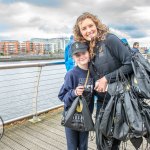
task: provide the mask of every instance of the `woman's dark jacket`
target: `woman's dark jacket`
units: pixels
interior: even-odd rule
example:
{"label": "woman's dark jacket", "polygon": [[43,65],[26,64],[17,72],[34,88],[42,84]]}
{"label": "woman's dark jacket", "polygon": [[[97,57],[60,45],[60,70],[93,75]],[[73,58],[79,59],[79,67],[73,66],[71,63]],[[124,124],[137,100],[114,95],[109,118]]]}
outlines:
{"label": "woman's dark jacket", "polygon": [[126,75],[128,75],[132,73],[131,59],[131,55],[129,50],[121,41],[118,37],[113,34],[109,33],[106,35],[106,39],[103,41],[99,41],[97,42],[94,50],[95,56],[92,60],[91,62],[90,69],[91,73],[95,80],[95,81],[105,76],[108,82],[109,83],[113,82],[116,80],[117,70],[119,70],[119,69]]}

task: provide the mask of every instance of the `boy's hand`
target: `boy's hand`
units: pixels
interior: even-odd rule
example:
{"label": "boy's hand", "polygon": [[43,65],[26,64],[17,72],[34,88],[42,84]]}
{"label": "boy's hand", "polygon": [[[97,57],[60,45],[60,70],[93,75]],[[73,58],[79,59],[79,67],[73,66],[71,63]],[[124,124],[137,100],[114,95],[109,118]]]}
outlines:
{"label": "boy's hand", "polygon": [[84,90],[84,86],[78,86],[77,88],[76,86],[75,93],[77,96],[81,96],[82,95]]}

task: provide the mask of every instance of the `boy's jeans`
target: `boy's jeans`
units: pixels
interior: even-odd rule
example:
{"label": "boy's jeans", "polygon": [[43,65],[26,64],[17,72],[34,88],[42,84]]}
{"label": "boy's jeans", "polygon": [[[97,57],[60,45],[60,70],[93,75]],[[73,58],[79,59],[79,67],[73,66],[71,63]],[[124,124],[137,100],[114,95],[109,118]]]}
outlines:
{"label": "boy's jeans", "polygon": [[85,131],[87,132],[81,132],[73,130],[69,128],[65,127],[66,136],[67,142],[67,150],[88,150],[88,136],[89,132]]}

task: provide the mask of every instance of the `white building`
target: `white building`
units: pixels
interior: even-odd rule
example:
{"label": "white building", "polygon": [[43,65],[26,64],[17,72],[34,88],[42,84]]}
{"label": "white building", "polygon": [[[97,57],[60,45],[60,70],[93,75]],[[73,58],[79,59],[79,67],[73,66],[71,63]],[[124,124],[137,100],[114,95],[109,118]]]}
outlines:
{"label": "white building", "polygon": [[32,38],[31,41],[32,42],[36,44],[39,43],[43,45],[44,45],[44,49],[45,51],[54,53],[54,51],[61,50],[63,50],[64,52],[66,44],[68,43],[69,39],[68,37],[64,37],[62,38],[53,38],[49,39],[37,38]]}

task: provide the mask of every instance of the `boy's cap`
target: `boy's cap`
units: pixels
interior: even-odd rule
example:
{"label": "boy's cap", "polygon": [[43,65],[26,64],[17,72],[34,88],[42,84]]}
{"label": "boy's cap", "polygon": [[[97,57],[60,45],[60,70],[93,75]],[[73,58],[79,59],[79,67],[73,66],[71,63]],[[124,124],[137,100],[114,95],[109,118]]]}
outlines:
{"label": "boy's cap", "polygon": [[72,55],[73,55],[80,52],[86,52],[87,51],[89,47],[87,43],[85,41],[84,43],[78,42],[74,42],[71,47],[71,49]]}

